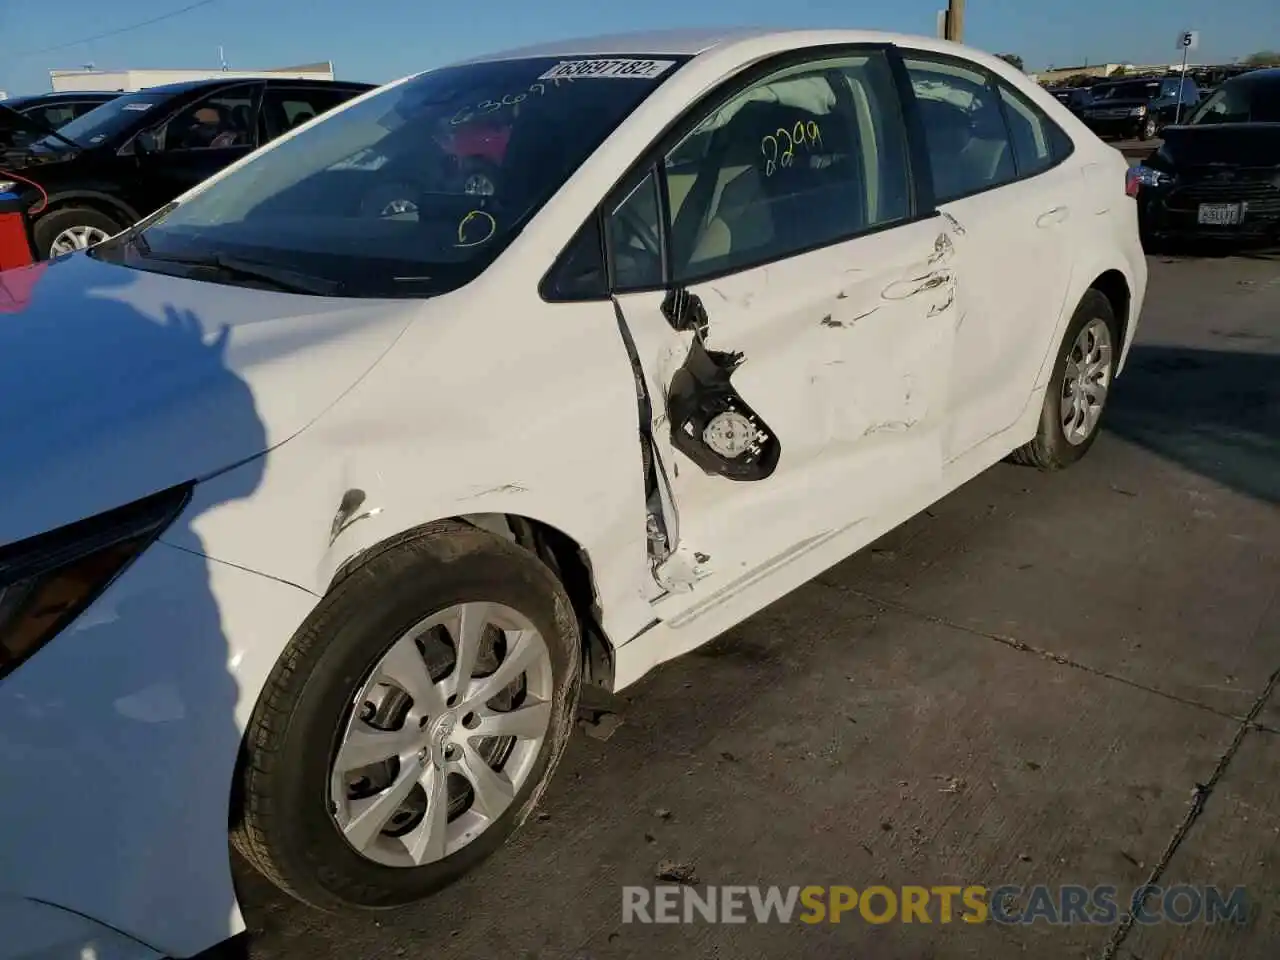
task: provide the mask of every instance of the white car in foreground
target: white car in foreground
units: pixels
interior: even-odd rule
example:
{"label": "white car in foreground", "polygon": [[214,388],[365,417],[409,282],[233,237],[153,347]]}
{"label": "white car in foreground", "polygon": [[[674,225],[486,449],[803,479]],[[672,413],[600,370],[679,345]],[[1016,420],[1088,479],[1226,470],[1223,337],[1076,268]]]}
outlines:
{"label": "white car in foreground", "polygon": [[497,849],[537,804],[566,745],[583,683],[620,690],[663,661],[703,644],[1008,456],[1047,469],[1065,467],[1087,452],[1133,333],[1147,281],[1124,160],[1032,82],[994,57],[931,39],[855,31],[637,35],[549,45],[429,71],[365,95],[226,170],[134,229],[90,251],[5,275],[0,338],[0,702],[0,959],[187,956],[243,929],[231,879],[228,839],[281,888],[322,909],[380,908],[412,901],[450,883]]}

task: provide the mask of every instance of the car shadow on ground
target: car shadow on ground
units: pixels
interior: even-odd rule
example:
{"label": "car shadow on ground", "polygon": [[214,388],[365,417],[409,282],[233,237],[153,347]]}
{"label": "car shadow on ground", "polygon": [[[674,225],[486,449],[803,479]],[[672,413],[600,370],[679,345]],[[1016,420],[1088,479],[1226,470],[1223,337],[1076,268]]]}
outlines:
{"label": "car shadow on ground", "polygon": [[1280,245],[1263,241],[1247,243],[1204,240],[1149,240],[1144,241],[1144,252],[1148,255],[1172,260],[1201,259],[1221,260],[1231,258],[1271,262],[1280,262]]}
{"label": "car shadow on ground", "polygon": [[1241,493],[1272,504],[1280,504],[1280,354],[1219,351],[1138,344],[1131,349],[1124,376],[1124,389],[1118,391],[1108,412],[1107,429],[1198,474]]}

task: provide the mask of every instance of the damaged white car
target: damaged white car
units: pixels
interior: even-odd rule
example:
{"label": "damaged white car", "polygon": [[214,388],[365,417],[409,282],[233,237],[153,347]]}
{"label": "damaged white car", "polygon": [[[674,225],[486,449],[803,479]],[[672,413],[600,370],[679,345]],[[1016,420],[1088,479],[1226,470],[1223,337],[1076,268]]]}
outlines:
{"label": "damaged white car", "polygon": [[1147,278],[1123,161],[1050,96],[997,58],[927,38],[833,31],[638,35],[547,45],[433,70],[374,91],[280,139],[98,248],[0,276],[0,492],[0,762],[11,777],[0,798],[0,958],[188,956],[243,929],[231,877],[228,838],[277,885],[321,909],[380,908],[413,901],[451,882],[496,850],[533,809],[562,755],[584,684],[617,691],[659,663],[702,644],[873,540],[1004,457],[1055,470],[1088,451],[1135,330]]}

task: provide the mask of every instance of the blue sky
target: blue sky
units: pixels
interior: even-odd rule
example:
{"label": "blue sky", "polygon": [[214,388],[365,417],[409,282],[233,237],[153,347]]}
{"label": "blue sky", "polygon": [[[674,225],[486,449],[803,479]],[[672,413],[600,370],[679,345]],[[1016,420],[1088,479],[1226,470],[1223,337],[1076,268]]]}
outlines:
{"label": "blue sky", "polygon": [[[252,69],[332,58],[341,78],[381,82],[465,55],[554,37],[646,28],[738,24],[861,27],[933,34],[940,0],[621,0],[470,0],[466,3],[414,0],[207,0],[202,6],[138,29],[52,51],[46,49],[162,16],[198,0],[0,0],[0,88],[12,94],[48,90],[48,70],[94,64],[100,67],[216,67],[219,43],[233,68]],[[968,0],[966,42],[990,51],[1020,53],[1031,69],[1090,61],[1173,62],[1177,31],[1189,28],[1202,30],[1201,61],[1221,62],[1259,50],[1280,48],[1280,0],[1074,0]]]}

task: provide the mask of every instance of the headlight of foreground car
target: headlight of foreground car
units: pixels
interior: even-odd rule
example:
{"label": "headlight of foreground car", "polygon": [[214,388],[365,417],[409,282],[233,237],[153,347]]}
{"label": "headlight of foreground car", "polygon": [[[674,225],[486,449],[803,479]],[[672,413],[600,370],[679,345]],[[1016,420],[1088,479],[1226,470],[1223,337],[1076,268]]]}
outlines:
{"label": "headlight of foreground car", "polygon": [[18,184],[16,181],[0,179],[0,194],[16,191]]}
{"label": "headlight of foreground car", "polygon": [[1132,109],[1130,112],[1132,116],[1140,117],[1146,115],[1148,107],[1144,106],[1139,106]]}
{"label": "headlight of foreground car", "polygon": [[177,517],[191,497],[192,484],[184,484],[97,516],[0,548],[0,680],[9,674],[82,613]]}

